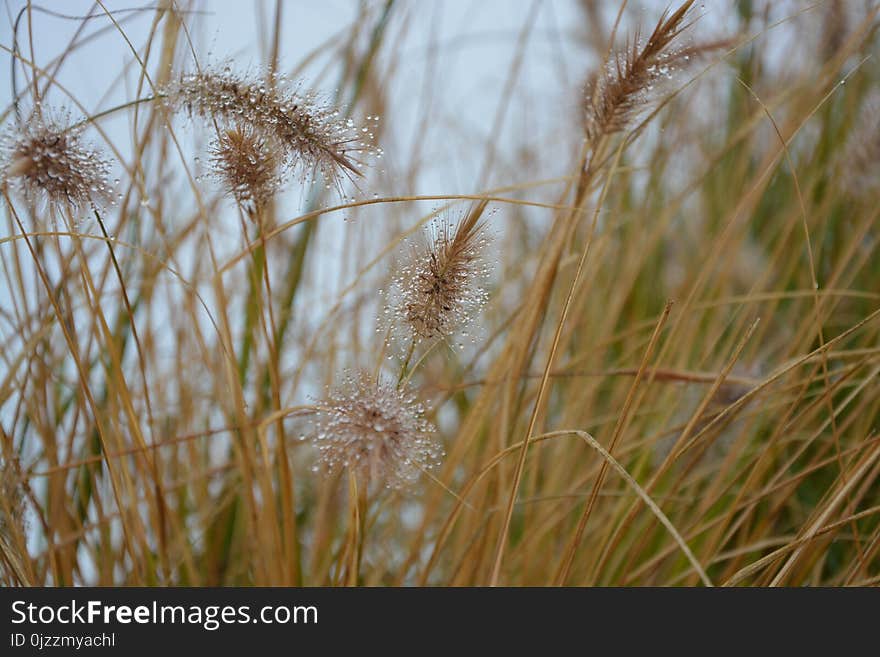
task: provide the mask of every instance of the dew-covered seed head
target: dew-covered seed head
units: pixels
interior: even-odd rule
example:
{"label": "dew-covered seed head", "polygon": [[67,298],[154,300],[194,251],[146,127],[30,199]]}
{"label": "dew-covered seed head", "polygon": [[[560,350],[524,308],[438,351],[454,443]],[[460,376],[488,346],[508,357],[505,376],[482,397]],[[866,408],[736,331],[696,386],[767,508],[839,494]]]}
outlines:
{"label": "dew-covered seed head", "polygon": [[55,208],[68,208],[77,213],[89,207],[105,205],[111,201],[111,186],[108,179],[110,164],[101,152],[83,141],[81,127],[71,127],[67,114],[58,119],[48,118],[46,111],[35,115],[16,130],[8,132],[2,142],[3,156],[2,179],[17,190],[29,201]]}
{"label": "dew-covered seed head", "polygon": [[286,80],[277,74],[251,75],[239,74],[227,67],[220,69],[210,69],[183,75],[162,90],[166,105],[174,111],[183,111],[192,116],[209,117],[225,123],[247,124],[266,138],[274,139],[283,151],[285,167],[304,182],[319,174],[329,186],[341,191],[343,180],[354,180],[361,175],[368,159],[381,156],[381,151],[373,145],[373,129],[378,119],[369,116],[370,125],[361,126],[341,115],[340,111],[314,94],[302,94],[290,89]]}
{"label": "dew-covered seed head", "polygon": [[413,483],[422,471],[437,466],[444,453],[435,435],[435,427],[425,418],[426,408],[414,394],[387,382],[377,381],[366,372],[345,376],[341,386],[328,392],[315,417],[310,438],[319,450],[320,468],[330,473],[345,470],[353,472],[365,487],[381,483],[390,488],[401,488]]}
{"label": "dew-covered seed head", "polygon": [[263,134],[249,125],[241,123],[221,132],[211,149],[211,158],[210,163],[213,175],[220,183],[226,192],[251,213],[264,205],[274,197],[284,182],[283,153],[281,147],[274,138]]}
{"label": "dew-covered seed head", "polygon": [[686,18],[692,3],[688,2],[671,14],[665,13],[647,39],[641,38],[638,33],[630,42],[610,56],[604,68],[590,78],[585,88],[584,101],[584,128],[587,141],[594,144],[601,138],[626,130],[642,112],[648,108],[656,93],[655,87],[672,78],[675,72],[684,65],[694,56],[722,46],[724,42],[709,43],[685,48],[673,46],[673,42],[677,40],[689,24]]}
{"label": "dew-covered seed head", "polygon": [[404,333],[417,340],[438,338],[445,339],[471,322],[487,302],[488,295],[483,285],[490,272],[490,266],[485,254],[488,239],[479,218],[486,205],[482,204],[456,223],[444,217],[436,219],[426,231],[424,243],[412,251],[396,272],[390,291],[387,314],[395,324],[391,334]]}

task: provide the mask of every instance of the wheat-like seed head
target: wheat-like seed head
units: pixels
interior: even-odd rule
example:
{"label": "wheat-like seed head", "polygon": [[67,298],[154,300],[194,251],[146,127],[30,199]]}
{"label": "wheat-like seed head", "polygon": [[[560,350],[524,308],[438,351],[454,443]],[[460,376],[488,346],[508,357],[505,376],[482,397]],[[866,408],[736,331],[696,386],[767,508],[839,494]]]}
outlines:
{"label": "wheat-like seed head", "polygon": [[111,186],[108,180],[110,164],[100,151],[84,143],[82,137],[82,127],[70,127],[68,114],[59,113],[57,119],[51,118],[45,110],[24,122],[16,132],[9,132],[3,140],[4,160],[2,175],[3,181],[14,185],[28,201],[56,208],[69,208],[76,213],[90,206],[108,204],[111,199]]}
{"label": "wheat-like seed head", "polygon": [[[284,151],[286,166],[304,181],[319,172],[327,185],[341,189],[342,179],[352,180],[361,175],[367,159],[372,156],[381,157],[381,150],[372,145],[373,135],[369,127],[358,128],[352,120],[345,119],[337,109],[320,101],[315,94],[301,94],[289,90],[285,77],[275,74],[260,77],[237,74],[227,67],[221,70],[208,70],[184,75],[161,91],[171,109],[186,111],[191,115],[215,118],[225,122],[246,123],[266,138],[274,139]],[[375,117],[367,117],[368,121],[375,121]]]}
{"label": "wheat-like seed head", "polygon": [[343,469],[352,471],[366,488],[372,484],[384,483],[387,487],[400,488],[413,483],[422,471],[436,466],[443,455],[442,448],[434,436],[435,427],[425,418],[426,407],[410,392],[398,388],[393,384],[377,381],[365,371],[345,377],[343,385],[329,393],[314,421],[314,429],[310,437],[318,449],[321,464],[314,469],[335,472]]}
{"label": "wheat-like seed head", "polygon": [[448,338],[452,333],[470,322],[485,304],[488,296],[482,285],[491,268],[484,254],[487,242],[484,226],[479,220],[487,204],[483,201],[456,225],[447,219],[438,219],[430,226],[425,246],[415,250],[396,273],[386,314],[396,323],[404,327],[408,336],[417,339]]}
{"label": "wheat-like seed head", "polygon": [[693,2],[689,0],[671,15],[664,14],[646,42],[642,43],[638,33],[622,50],[612,54],[603,72],[590,78],[585,93],[585,131],[588,141],[593,145],[602,137],[622,131],[644,110],[651,99],[651,93],[658,82],[670,78],[675,67],[690,57],[692,49],[676,52],[671,49],[671,44],[687,26],[683,21]]}

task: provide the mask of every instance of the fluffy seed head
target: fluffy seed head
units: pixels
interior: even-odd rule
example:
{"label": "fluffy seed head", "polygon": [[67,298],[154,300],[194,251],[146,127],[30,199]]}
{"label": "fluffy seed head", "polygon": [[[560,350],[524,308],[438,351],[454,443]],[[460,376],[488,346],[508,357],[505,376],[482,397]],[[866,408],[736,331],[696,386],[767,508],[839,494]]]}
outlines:
{"label": "fluffy seed head", "polygon": [[401,488],[415,481],[421,471],[436,466],[444,454],[434,435],[434,426],[424,417],[426,409],[413,394],[386,382],[377,381],[364,371],[355,375],[346,377],[342,386],[329,393],[314,421],[314,429],[310,437],[318,448],[321,464],[326,471],[333,472],[345,469],[354,473],[365,486],[382,482],[389,488]]}
{"label": "fluffy seed head", "polygon": [[642,44],[638,33],[629,45],[612,55],[603,73],[591,78],[587,85],[585,95],[585,131],[587,139],[593,143],[601,137],[623,131],[646,106],[656,83],[670,77],[678,64],[689,59],[694,49],[673,53],[670,46],[685,27],[684,19],[693,1],[689,0],[671,15],[664,14],[646,42]]}
{"label": "fluffy seed head", "polygon": [[275,139],[284,151],[286,165],[304,181],[319,171],[328,185],[339,189],[343,178],[351,180],[361,175],[365,160],[370,156],[381,156],[381,151],[372,145],[373,134],[368,127],[357,128],[353,121],[342,118],[340,112],[311,94],[302,95],[290,90],[283,76],[274,75],[260,77],[237,74],[227,67],[221,70],[208,70],[184,75],[163,90],[166,102],[172,109],[185,111],[191,115],[214,118],[226,122],[246,122],[265,137]]}
{"label": "fluffy seed head", "polygon": [[35,115],[14,133],[10,132],[3,140],[4,162],[2,173],[3,180],[14,184],[28,201],[46,204],[51,207],[66,207],[78,212],[93,205],[102,205],[110,201],[110,185],[108,181],[109,163],[99,151],[83,142],[81,127],[71,127],[67,115],[57,120],[48,117],[45,112],[41,115]]}
{"label": "fluffy seed head", "polygon": [[284,182],[283,161],[283,153],[276,139],[261,133],[248,124],[238,124],[223,131],[211,149],[211,165],[214,176],[218,179],[226,191],[251,213],[269,201],[277,192]]}
{"label": "fluffy seed head", "polygon": [[489,273],[489,266],[484,256],[486,241],[485,232],[479,220],[487,203],[482,202],[455,226],[447,219],[438,219],[429,230],[425,246],[416,250],[397,272],[394,280],[389,314],[407,328],[411,336],[418,339],[446,338],[473,319],[487,301],[487,293],[480,285]]}

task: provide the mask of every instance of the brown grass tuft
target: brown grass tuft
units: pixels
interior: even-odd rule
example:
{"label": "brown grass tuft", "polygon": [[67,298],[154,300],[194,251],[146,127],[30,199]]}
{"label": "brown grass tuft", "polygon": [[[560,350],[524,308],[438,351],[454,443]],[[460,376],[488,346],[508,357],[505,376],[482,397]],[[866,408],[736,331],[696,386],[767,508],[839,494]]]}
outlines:
{"label": "brown grass tuft", "polygon": [[855,197],[868,199],[873,197],[880,188],[880,164],[880,103],[880,92],[873,92],[866,98],[861,108],[851,134],[842,152],[842,162],[843,184],[847,191]]}
{"label": "brown grass tuft", "polygon": [[23,480],[18,468],[16,462],[0,457],[0,581],[8,581],[20,585],[27,584],[29,579],[26,574],[26,569],[22,558],[27,556],[23,548],[25,541],[24,502]]}

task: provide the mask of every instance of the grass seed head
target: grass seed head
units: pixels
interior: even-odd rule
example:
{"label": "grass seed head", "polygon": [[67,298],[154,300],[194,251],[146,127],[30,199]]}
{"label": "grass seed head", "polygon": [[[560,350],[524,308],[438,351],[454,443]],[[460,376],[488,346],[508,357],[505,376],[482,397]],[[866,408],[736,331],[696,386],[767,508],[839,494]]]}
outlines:
{"label": "grass seed head", "polygon": [[251,215],[274,197],[284,182],[283,153],[276,139],[258,131],[248,124],[238,124],[222,132],[211,149],[211,165],[213,173],[228,194],[235,198]]}
{"label": "grass seed head", "polygon": [[9,539],[14,527],[18,527],[20,532],[24,524],[24,494],[21,477],[14,462],[0,458],[0,475],[2,479],[0,483],[0,495],[3,499],[0,503],[0,536]]}
{"label": "grass seed head", "polygon": [[693,49],[677,52],[672,49],[672,43],[687,26],[685,19],[692,2],[687,2],[671,15],[664,14],[647,40],[643,42],[638,34],[621,50],[611,55],[603,72],[592,77],[586,86],[585,95],[584,127],[587,139],[593,146],[601,137],[624,131],[648,105],[655,85],[666,79],[671,79],[673,73],[680,64],[690,58]]}
{"label": "grass seed head", "polygon": [[390,312],[395,322],[401,324],[413,339],[447,338],[474,319],[486,303],[488,296],[482,285],[491,270],[485,255],[487,240],[483,224],[479,220],[486,204],[481,203],[456,225],[444,218],[437,219],[428,230],[426,244],[413,252],[395,275]]}
{"label": "grass seed head", "polygon": [[[344,118],[339,110],[312,94],[300,94],[289,89],[286,79],[279,75],[249,76],[233,72],[228,66],[220,70],[209,70],[184,75],[162,90],[170,109],[186,112],[191,115],[238,123],[246,122],[257,132],[276,141],[283,150],[286,166],[305,182],[318,173],[328,186],[341,191],[342,180],[354,180],[362,175],[367,160],[372,156],[381,156],[381,150],[372,145],[373,133],[369,127],[358,127],[352,120]],[[368,121],[375,121],[375,117],[368,117]]]}
{"label": "grass seed head", "polygon": [[426,408],[412,393],[385,382],[377,381],[366,372],[346,376],[342,386],[329,393],[316,417],[311,438],[318,448],[321,465],[315,468],[333,472],[344,469],[354,472],[365,486],[381,482],[391,488],[401,488],[413,483],[422,471],[436,466],[444,453],[434,434],[435,428],[425,417]]}
{"label": "grass seed head", "polygon": [[6,585],[23,586],[31,583],[24,565],[29,558],[25,545],[27,540],[28,528],[25,519],[25,498],[23,480],[17,461],[7,460],[0,456],[0,583]]}
{"label": "grass seed head", "polygon": [[45,111],[35,115],[15,132],[7,134],[3,141],[4,161],[2,173],[3,180],[14,185],[26,200],[53,208],[69,208],[76,213],[89,207],[105,205],[111,201],[111,186],[108,179],[110,164],[100,151],[83,142],[81,127],[71,127],[66,113],[57,119],[50,118]]}

